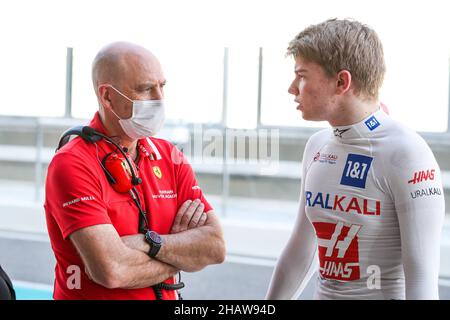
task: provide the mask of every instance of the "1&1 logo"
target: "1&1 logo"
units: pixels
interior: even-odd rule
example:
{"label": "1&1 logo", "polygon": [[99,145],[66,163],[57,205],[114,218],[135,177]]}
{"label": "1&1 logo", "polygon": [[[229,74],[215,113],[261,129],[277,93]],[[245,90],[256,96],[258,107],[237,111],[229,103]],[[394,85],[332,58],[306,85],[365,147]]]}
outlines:
{"label": "1&1 logo", "polygon": [[364,189],[366,185],[366,181],[368,174],[373,158],[367,156],[355,154],[348,154],[345,167],[342,175],[340,184]]}
{"label": "1&1 logo", "polygon": [[371,131],[375,130],[379,125],[380,127],[380,123],[375,117],[374,115],[367,120],[365,122],[366,125],[370,131]]}

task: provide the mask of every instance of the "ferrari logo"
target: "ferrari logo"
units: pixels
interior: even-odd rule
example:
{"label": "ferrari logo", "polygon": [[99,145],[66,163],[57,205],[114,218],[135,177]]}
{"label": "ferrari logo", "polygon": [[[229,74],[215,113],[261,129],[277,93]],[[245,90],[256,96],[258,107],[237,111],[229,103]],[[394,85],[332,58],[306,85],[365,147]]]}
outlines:
{"label": "ferrari logo", "polygon": [[156,177],[160,179],[162,178],[162,174],[161,170],[158,166],[154,166],[153,169],[153,171]]}

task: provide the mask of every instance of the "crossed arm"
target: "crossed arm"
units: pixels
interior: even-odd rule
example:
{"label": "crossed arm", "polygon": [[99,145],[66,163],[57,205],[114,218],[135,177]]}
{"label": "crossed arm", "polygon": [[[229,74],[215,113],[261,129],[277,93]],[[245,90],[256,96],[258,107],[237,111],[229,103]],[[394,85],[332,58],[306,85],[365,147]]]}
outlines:
{"label": "crossed arm", "polygon": [[97,225],[81,229],[73,233],[70,238],[82,258],[88,276],[95,282],[107,288],[124,288],[128,289],[148,287],[161,282],[173,276],[181,270],[191,272],[200,270],[210,264],[222,263],[225,256],[225,248],[221,226],[214,212],[203,213],[204,208],[200,201],[187,201],[179,209],[170,234],[163,236],[163,245],[155,260],[146,255],[150,247],[145,241],[143,235],[136,235],[120,237],[112,225]]}
{"label": "crossed arm", "polygon": [[[192,272],[198,271],[211,264],[224,262],[225,254],[225,249],[222,232],[218,219],[213,211],[206,213],[203,212],[204,206],[199,200],[193,202],[187,201],[180,207],[179,212],[176,217],[170,235],[161,235],[163,240],[163,244],[156,258],[160,261],[173,266],[183,271]],[[128,236],[122,238],[126,245],[134,249],[147,253],[150,248],[149,244],[144,240],[144,235],[140,234],[136,235]]]}

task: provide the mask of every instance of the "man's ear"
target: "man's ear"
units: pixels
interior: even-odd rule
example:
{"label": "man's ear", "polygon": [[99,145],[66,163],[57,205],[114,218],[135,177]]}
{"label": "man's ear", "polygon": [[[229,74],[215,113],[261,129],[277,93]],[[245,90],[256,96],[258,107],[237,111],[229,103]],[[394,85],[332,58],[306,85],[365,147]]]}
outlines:
{"label": "man's ear", "polygon": [[110,93],[109,86],[105,84],[102,84],[98,86],[98,95],[101,105],[106,109],[112,109],[112,106]]}
{"label": "man's ear", "polygon": [[351,73],[347,70],[342,70],[337,73],[336,78],[336,88],[337,94],[345,94],[351,87],[352,82],[352,78]]}

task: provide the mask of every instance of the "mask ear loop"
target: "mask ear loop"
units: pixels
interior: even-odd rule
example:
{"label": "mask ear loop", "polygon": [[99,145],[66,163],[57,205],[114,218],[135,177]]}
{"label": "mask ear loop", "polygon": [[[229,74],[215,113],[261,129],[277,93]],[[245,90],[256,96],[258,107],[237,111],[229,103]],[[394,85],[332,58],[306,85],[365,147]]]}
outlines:
{"label": "mask ear loop", "polygon": [[111,112],[120,120],[124,120],[122,119],[115,113],[113,109],[111,109]]}
{"label": "mask ear loop", "polygon": [[110,86],[112,88],[118,93],[125,98],[131,102],[133,102],[133,100],[128,97],[121,92],[112,85],[110,84],[107,85]]}
{"label": "mask ear loop", "polygon": [[[107,84],[107,86],[108,86],[115,90],[116,92],[129,101],[134,105],[134,101],[125,95],[117,89],[112,85],[111,84]],[[124,120],[118,116],[114,111],[112,108],[111,111],[119,120]],[[134,107],[133,105],[133,109],[134,111]]]}

